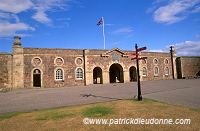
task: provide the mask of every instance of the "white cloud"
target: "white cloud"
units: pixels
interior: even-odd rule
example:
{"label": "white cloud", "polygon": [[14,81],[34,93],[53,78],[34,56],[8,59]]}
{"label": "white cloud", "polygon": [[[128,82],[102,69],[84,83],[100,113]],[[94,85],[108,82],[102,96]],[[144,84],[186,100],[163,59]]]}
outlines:
{"label": "white cloud", "polygon": [[33,6],[33,2],[32,4],[31,0],[0,0],[0,10],[8,12],[17,13],[19,13],[26,10],[31,8]]}
{"label": "white cloud", "polygon": [[19,23],[17,22],[21,22],[20,21],[17,15],[8,13],[4,13],[0,12],[0,17],[1,21],[6,20],[10,20],[14,19],[15,21],[15,22]]}
{"label": "white cloud", "polygon": [[115,26],[115,24],[105,24],[105,26]]}
{"label": "white cloud", "polygon": [[184,41],[186,42],[175,44],[174,46],[178,56],[200,56],[200,41]]}
{"label": "white cloud", "polygon": [[39,22],[44,23],[42,24],[52,25],[52,20],[49,18],[48,18],[46,13],[42,11],[38,11],[33,17],[32,15],[32,18]]}
{"label": "white cloud", "polygon": [[175,50],[177,54],[177,56],[200,56],[200,41],[186,41],[184,42],[175,44],[175,45],[166,46],[164,49],[154,50],[149,50],[152,52],[169,52],[170,48],[170,46],[174,46]]}
{"label": "white cloud", "polygon": [[[48,12],[56,12],[62,10],[67,10],[69,9],[69,5],[68,2],[73,1],[75,0],[0,0],[0,36],[11,36],[16,35],[16,33],[16,32],[23,31],[33,31],[36,29],[32,27],[25,23],[20,22],[20,18],[18,17],[18,13],[24,12],[28,10],[34,10],[36,11],[34,15],[31,17],[35,20],[39,22],[53,27],[52,25],[53,21],[52,19],[48,17]],[[17,34],[17,35],[26,36],[30,36],[27,34]]]}
{"label": "white cloud", "polygon": [[132,28],[122,28],[118,29],[112,32],[112,34],[118,34],[116,35],[121,34],[125,34],[133,32]]}
{"label": "white cloud", "polygon": [[200,5],[199,7],[197,6],[192,12],[192,13],[196,13],[200,12]]}
{"label": "white cloud", "polygon": [[175,23],[180,21],[186,18],[188,14],[197,12],[198,10],[199,12],[199,8],[195,7],[197,8],[194,10],[190,9],[193,7],[199,3],[200,3],[200,0],[171,0],[173,1],[168,4],[169,5],[163,6],[157,9],[154,13],[154,18],[155,22],[159,22],[169,24]]}
{"label": "white cloud", "polygon": [[35,3],[35,5],[33,9],[37,11],[36,14],[32,16],[32,18],[41,23],[49,25],[52,25],[52,21],[48,16],[46,12],[52,12],[56,10],[57,9],[66,10],[70,7],[69,6],[66,2],[72,1],[70,0],[50,0],[46,1],[42,0],[37,0]]}
{"label": "white cloud", "polygon": [[113,45],[117,45],[123,42],[119,41],[118,41],[111,44]]}
{"label": "white cloud", "polygon": [[200,35],[197,35],[194,37],[199,38],[200,38]]}
{"label": "white cloud", "polygon": [[35,29],[24,23],[14,23],[14,24],[7,22],[9,21],[5,21],[1,23],[0,24],[0,36],[11,36],[18,35],[23,36],[21,35],[26,36],[28,35],[26,34],[16,34],[17,31],[23,31],[21,30],[25,31],[29,30],[34,31]]}
{"label": "white cloud", "polygon": [[151,52],[165,52],[165,51],[161,49],[156,49],[158,50],[148,50]]}

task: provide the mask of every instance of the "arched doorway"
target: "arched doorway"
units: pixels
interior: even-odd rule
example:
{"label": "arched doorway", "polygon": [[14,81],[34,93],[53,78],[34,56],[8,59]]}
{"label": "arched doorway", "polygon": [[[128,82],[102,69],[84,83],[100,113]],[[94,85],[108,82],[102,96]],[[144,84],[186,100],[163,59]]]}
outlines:
{"label": "arched doorway", "polygon": [[35,69],[33,72],[33,87],[41,87],[41,71],[39,69]]}
{"label": "arched doorway", "polygon": [[136,69],[133,65],[132,68],[131,66],[129,70],[130,78],[130,82],[137,81],[137,76]]}
{"label": "arched doorway", "polygon": [[110,66],[109,73],[110,79],[110,83],[123,83],[124,82],[123,69],[121,65],[119,64],[113,64]]}
{"label": "arched doorway", "polygon": [[99,67],[95,67],[93,70],[93,83],[96,84],[103,84],[102,75],[102,69]]}

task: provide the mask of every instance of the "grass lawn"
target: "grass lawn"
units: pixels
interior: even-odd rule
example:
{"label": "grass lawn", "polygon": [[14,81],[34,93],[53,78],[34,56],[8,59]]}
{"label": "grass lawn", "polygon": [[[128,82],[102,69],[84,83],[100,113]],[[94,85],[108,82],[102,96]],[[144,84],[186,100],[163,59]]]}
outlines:
{"label": "grass lawn", "polygon": [[[147,99],[143,99],[143,101],[138,101],[135,99],[130,99],[128,100],[123,100],[101,103],[79,106],[70,107],[55,109],[18,113],[0,115],[0,131],[30,131],[28,130],[35,131],[40,131],[48,130],[46,131],[65,130],[75,131],[80,130],[109,130],[113,131],[120,130],[118,131],[129,130],[150,131],[159,130],[176,131],[174,130],[181,131],[196,131],[200,130],[200,109],[189,108],[187,107],[170,104]],[[84,118],[105,119],[128,119],[132,118],[135,119],[139,118],[146,119],[153,119],[151,118],[160,119],[191,119],[191,124],[152,124],[154,125],[148,124],[120,124],[116,125],[98,124],[84,124],[83,121]]]}

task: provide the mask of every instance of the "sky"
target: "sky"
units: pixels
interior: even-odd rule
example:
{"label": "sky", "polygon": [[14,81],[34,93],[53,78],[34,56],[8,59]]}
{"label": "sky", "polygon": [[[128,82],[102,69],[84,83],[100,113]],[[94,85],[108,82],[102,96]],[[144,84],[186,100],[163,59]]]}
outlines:
{"label": "sky", "polygon": [[12,47],[14,40],[13,36],[21,36],[21,42],[23,47],[40,48],[88,49],[104,49],[103,29],[103,25],[98,26],[96,25],[103,16],[104,18],[104,31],[106,42],[106,49],[109,50],[114,48],[118,48],[122,50],[135,50],[135,44],[137,43],[139,47],[147,46],[147,51],[158,52],[169,52],[170,46],[174,46],[178,56],[200,56],[200,0],[0,0],[0,52],[5,52],[12,53]]}

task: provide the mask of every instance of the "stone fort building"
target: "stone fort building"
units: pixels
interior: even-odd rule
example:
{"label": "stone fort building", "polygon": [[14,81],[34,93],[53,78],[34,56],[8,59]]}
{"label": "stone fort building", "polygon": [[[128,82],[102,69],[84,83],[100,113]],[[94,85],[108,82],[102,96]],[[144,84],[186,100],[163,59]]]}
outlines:
{"label": "stone fort building", "polygon": [[[14,37],[15,41],[13,43],[13,53],[0,53],[0,88],[32,88],[59,87],[77,85],[105,84],[112,83],[124,83],[128,82],[137,81],[136,65],[136,61],[130,59],[136,56],[128,56],[127,53],[135,53],[135,51],[119,50],[121,49],[115,48],[110,50],[88,49],[61,49],[39,48],[24,48],[20,42],[21,37]],[[169,53],[152,52],[140,52],[139,55],[141,57],[148,57],[147,59],[139,61],[140,68],[139,70],[142,81],[153,80],[158,80],[173,79],[200,76],[200,57],[177,57],[175,51],[172,46]]]}

